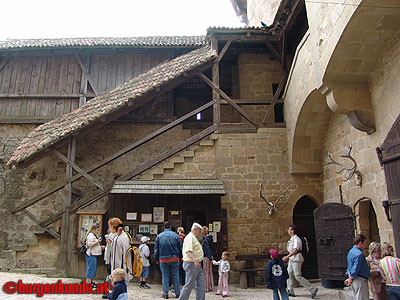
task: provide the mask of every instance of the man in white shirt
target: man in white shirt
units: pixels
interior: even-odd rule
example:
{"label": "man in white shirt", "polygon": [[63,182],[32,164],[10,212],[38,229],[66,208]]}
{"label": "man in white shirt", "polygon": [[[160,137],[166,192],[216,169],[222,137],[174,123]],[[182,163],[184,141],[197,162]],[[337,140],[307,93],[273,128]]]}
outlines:
{"label": "man in white shirt", "polygon": [[296,231],[296,225],[290,225],[288,229],[288,233],[291,237],[287,244],[287,251],[290,253],[282,258],[283,262],[289,261],[288,266],[288,270],[289,278],[287,282],[289,296],[295,297],[293,286],[293,280],[295,279],[304,287],[311,292],[311,297],[313,300],[316,296],[318,288],[313,288],[310,282],[302,276],[301,271],[302,264],[304,260],[302,253],[301,255],[302,243],[301,239],[297,236]]}
{"label": "man in white shirt", "polygon": [[200,264],[202,262],[204,255],[202,247],[200,243],[197,238],[200,234],[202,230],[202,226],[197,223],[193,223],[190,233],[186,236],[184,240],[182,252],[183,256],[183,268],[186,273],[186,278],[184,288],[183,286],[179,300],[187,300],[189,297],[193,287],[195,287],[196,293],[196,300],[205,300],[205,280],[202,268]]}

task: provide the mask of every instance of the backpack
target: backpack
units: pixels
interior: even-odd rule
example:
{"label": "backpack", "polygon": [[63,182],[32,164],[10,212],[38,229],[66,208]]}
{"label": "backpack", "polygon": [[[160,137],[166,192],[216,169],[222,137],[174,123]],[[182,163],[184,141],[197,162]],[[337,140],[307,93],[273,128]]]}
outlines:
{"label": "backpack", "polygon": [[129,241],[129,245],[130,245],[126,252],[125,257],[125,262],[129,262],[129,257],[131,257],[131,265],[127,264],[127,269],[129,273],[133,276],[137,278],[141,276],[142,272],[143,266],[140,254],[138,248],[132,244],[132,239],[129,233],[125,232],[127,234]]}
{"label": "backpack", "polygon": [[304,259],[307,255],[309,251],[309,246],[307,238],[303,236],[299,236],[300,239],[302,243],[302,248],[300,252],[303,256]]}

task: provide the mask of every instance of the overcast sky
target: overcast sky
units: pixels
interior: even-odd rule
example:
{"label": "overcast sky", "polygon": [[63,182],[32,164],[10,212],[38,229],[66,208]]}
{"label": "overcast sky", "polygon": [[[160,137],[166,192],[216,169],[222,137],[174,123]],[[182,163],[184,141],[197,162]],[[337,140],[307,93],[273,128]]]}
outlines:
{"label": "overcast sky", "polygon": [[9,38],[19,39],[30,38],[86,37],[114,37],[137,36],[166,35],[205,35],[207,27],[214,26],[239,27],[244,26],[236,15],[230,0],[99,0],[6,0],[1,3],[2,15],[0,19],[0,41]]}

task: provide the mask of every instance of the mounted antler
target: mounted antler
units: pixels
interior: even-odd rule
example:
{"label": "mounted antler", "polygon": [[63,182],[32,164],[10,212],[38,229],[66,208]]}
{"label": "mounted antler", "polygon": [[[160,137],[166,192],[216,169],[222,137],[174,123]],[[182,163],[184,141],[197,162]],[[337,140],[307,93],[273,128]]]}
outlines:
{"label": "mounted antler", "polygon": [[262,183],[260,183],[260,193],[259,193],[261,198],[267,203],[267,207],[268,213],[270,216],[272,215],[274,210],[277,211],[276,206],[280,199],[284,198],[285,195],[289,189],[289,185],[286,189],[283,194],[279,197],[273,202],[268,201],[262,194]]}
{"label": "mounted antler", "polygon": [[356,174],[358,182],[358,185],[362,186],[361,185],[361,181],[362,177],[360,172],[357,169],[357,163],[355,159],[351,156],[352,145],[349,145],[346,149],[346,150],[345,154],[340,156],[341,157],[349,159],[355,164],[351,167],[347,167],[342,163],[337,162],[333,160],[329,152],[327,157],[331,160],[324,165],[330,165],[335,164],[343,168],[339,171],[335,173],[340,174],[344,172],[344,181],[348,181],[349,180]]}

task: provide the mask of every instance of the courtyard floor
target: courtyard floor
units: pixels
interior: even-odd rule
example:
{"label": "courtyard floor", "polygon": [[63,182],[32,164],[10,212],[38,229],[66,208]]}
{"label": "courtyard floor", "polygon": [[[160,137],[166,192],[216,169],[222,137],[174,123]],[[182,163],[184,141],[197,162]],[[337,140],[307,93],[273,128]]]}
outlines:
{"label": "courtyard floor", "polygon": [[[16,282],[20,280],[24,283],[37,283],[50,284],[57,283],[58,278],[48,278],[44,276],[33,274],[26,274],[6,272],[0,272],[0,299],[4,300],[13,299],[19,299],[23,300],[34,299],[41,299],[35,294],[9,294],[5,293],[6,288],[10,288],[10,284],[5,284],[9,281]],[[244,289],[240,289],[239,285],[230,285],[230,294],[228,299],[248,300],[263,299],[267,300],[272,299],[272,291],[260,286],[256,288]],[[151,284],[151,289],[143,289],[139,288],[138,283],[134,280],[128,284],[128,291],[129,299],[152,300],[162,299],[162,288],[160,284]],[[93,294],[46,294],[41,298],[48,299],[55,299],[59,300],[64,299],[72,300],[77,299],[102,299],[101,295]],[[320,283],[314,283],[313,286],[318,287],[319,291],[316,299],[325,299],[334,300],[339,299],[339,290],[335,289],[326,289],[321,287]],[[309,292],[302,288],[296,288],[296,298],[289,298],[292,300],[298,300],[311,299]],[[65,278],[60,278],[63,283],[80,283],[81,279]],[[223,298],[211,292],[206,294],[206,299],[213,300]],[[195,291],[193,290],[190,299],[195,300]],[[169,294],[170,299],[175,299],[174,295],[171,291]]]}

